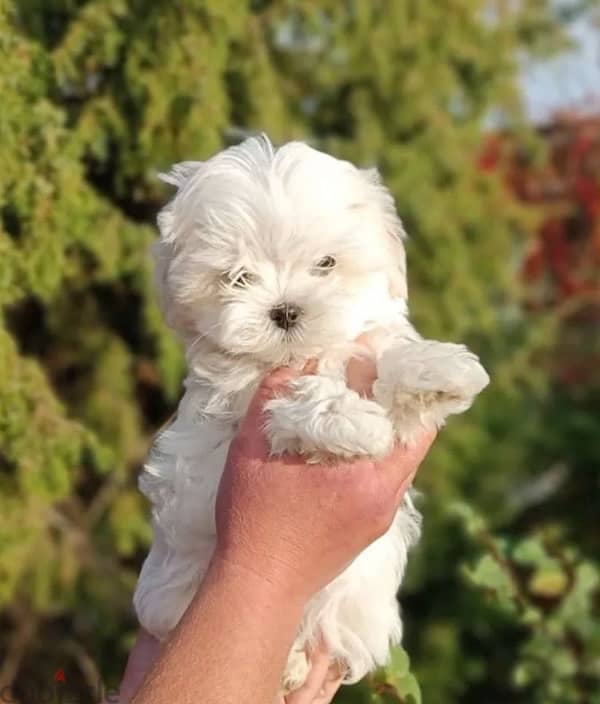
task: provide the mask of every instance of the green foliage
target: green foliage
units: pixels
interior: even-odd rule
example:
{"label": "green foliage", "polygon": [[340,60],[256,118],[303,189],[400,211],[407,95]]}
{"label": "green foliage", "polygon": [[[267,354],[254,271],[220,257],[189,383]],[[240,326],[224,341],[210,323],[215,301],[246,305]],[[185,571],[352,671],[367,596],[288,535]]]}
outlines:
{"label": "green foliage", "polygon": [[404,649],[400,647],[395,647],[392,652],[390,662],[385,668],[381,668],[360,683],[344,690],[343,701],[349,704],[421,704],[422,696],[420,688],[416,678],[410,671],[410,658]]}
{"label": "green foliage", "polygon": [[600,597],[600,575],[596,566],[583,558],[577,549],[562,542],[555,531],[545,530],[524,538],[507,541],[491,534],[485,522],[466,505],[457,505],[455,510],[469,536],[484,549],[473,568],[464,568],[466,579],[480,590],[494,606],[509,616],[513,625],[522,629],[523,634],[511,673],[512,681],[516,689],[527,693],[527,702],[546,704],[567,704],[585,701],[598,701],[598,683],[600,679],[600,631],[595,620],[595,607]]}
{"label": "green foliage", "polygon": [[[388,2],[169,0],[0,0],[0,547],[0,680],[45,683],[58,666],[69,668],[71,682],[89,695],[100,673],[108,684],[116,683],[135,627],[129,598],[149,539],[147,515],[134,482],[152,433],[165,421],[177,400],[183,368],[179,347],[163,326],[153,296],[147,255],[156,211],[167,195],[154,176],[175,160],[206,157],[247,129],[265,129],[276,141],[299,137],[365,166],[377,164],[393,190],[408,231],[412,316],[423,334],[470,343],[490,370],[493,384],[467,415],[452,421],[440,437],[417,482],[424,492],[425,538],[413,559],[403,598],[406,652],[396,651],[390,668],[339,694],[339,702],[420,702],[441,702],[588,702],[598,679],[598,630],[592,612],[597,593],[599,537],[591,494],[596,489],[600,452],[596,439],[599,394],[595,380],[586,387],[561,388],[552,377],[565,327],[560,316],[526,314],[517,268],[525,243],[540,215],[515,204],[498,177],[481,173],[476,166],[486,121],[493,110],[519,135],[517,70],[522,53],[551,54],[565,44],[558,16],[574,3],[407,0]],[[477,508],[458,510],[452,507],[457,499]]]}

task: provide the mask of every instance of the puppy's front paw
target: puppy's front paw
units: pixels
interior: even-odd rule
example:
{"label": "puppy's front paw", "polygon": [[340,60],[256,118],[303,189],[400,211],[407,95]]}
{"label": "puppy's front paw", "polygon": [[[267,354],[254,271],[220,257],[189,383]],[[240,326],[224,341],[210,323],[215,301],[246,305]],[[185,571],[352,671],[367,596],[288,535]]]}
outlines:
{"label": "puppy's front paw", "polygon": [[288,452],[304,454],[315,460],[334,455],[348,458],[359,455],[375,457],[385,456],[392,448],[394,437],[393,427],[384,410],[378,403],[362,398],[355,392],[347,388],[343,380],[317,376],[304,376],[291,383],[291,393],[287,396],[271,400],[264,408],[268,412],[266,429],[274,455]]}
{"label": "puppy's front paw", "polygon": [[461,413],[470,407],[475,397],[489,382],[489,377],[476,356],[463,345],[423,340],[418,340],[395,346],[387,350],[378,362],[378,378],[373,387],[375,398],[388,410],[400,439],[406,443],[411,443],[422,429],[434,429],[442,425],[448,415]]}

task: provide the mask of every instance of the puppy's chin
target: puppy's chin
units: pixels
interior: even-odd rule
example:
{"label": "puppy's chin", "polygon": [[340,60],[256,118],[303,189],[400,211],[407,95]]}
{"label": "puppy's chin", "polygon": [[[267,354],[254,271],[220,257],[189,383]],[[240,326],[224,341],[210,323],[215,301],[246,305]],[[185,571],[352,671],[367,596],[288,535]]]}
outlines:
{"label": "puppy's chin", "polygon": [[216,343],[224,353],[239,358],[243,357],[248,361],[271,367],[284,365],[297,366],[311,358],[320,357],[324,351],[345,342],[345,336],[330,334],[314,338],[300,331],[289,331],[267,334],[265,340],[256,340],[248,339],[241,345],[239,340],[233,341],[221,340]]}

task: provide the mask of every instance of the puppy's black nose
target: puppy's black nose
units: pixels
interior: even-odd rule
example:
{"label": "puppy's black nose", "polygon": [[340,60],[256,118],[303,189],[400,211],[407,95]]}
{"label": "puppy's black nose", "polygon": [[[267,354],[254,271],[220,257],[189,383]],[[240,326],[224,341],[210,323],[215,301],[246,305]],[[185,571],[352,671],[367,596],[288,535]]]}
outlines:
{"label": "puppy's black nose", "polygon": [[270,318],[275,322],[277,326],[285,330],[287,330],[295,325],[300,317],[301,309],[297,306],[285,303],[272,308],[270,312]]}

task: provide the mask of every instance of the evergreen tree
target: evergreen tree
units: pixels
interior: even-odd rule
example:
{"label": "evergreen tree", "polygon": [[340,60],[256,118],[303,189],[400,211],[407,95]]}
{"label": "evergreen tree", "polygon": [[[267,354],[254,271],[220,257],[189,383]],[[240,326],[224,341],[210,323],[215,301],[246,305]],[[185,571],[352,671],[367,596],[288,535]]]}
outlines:
{"label": "evergreen tree", "polygon": [[[453,420],[440,437],[417,482],[425,494],[425,540],[413,560],[403,600],[407,628],[406,644],[427,702],[591,702],[600,637],[590,617],[598,567],[568,546],[592,526],[563,509],[561,530],[551,530],[552,512],[538,509],[531,519],[520,497],[530,481],[556,459],[571,461],[583,441],[592,442],[594,398],[568,398],[554,386],[547,365],[564,329],[554,314],[531,317],[524,309],[518,262],[541,214],[512,199],[499,173],[482,172],[478,162],[486,126],[501,119],[528,145],[532,140],[518,118],[518,72],[521,53],[551,54],[565,45],[560,23],[575,4],[535,0],[513,3],[496,0],[283,1],[173,0],[0,0],[0,565],[0,683],[13,682],[44,686],[59,666],[69,672],[69,684],[91,695],[100,679],[115,685],[136,628],[129,600],[149,539],[148,514],[134,482],[151,436],[176,404],[183,368],[180,351],[160,319],[153,297],[147,250],[154,236],[153,217],[167,196],[155,173],[180,159],[204,158],[249,130],[266,130],[276,142],[298,137],[364,166],[377,165],[394,193],[411,240],[408,251],[412,317],[423,334],[470,344],[490,370],[493,384],[466,416]],[[400,650],[389,669],[362,686],[343,690],[339,701],[419,701],[418,687]],[[599,458],[591,447],[579,459],[588,471]]]}

